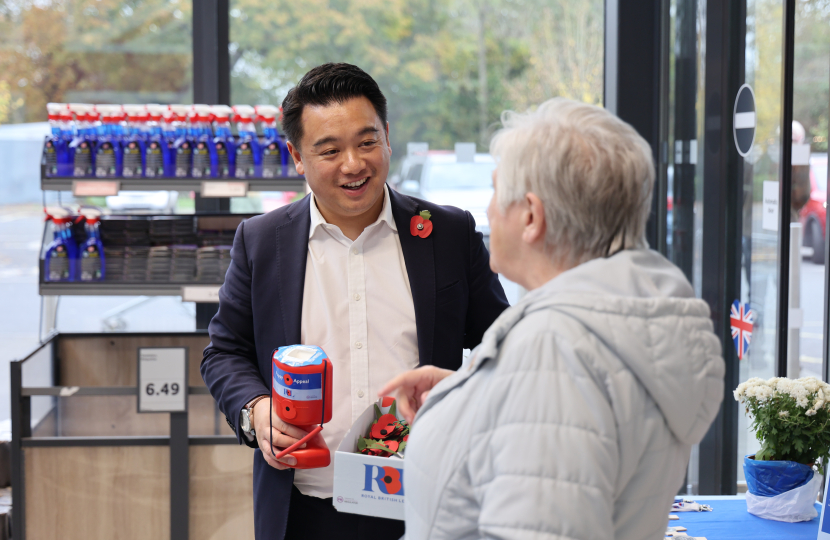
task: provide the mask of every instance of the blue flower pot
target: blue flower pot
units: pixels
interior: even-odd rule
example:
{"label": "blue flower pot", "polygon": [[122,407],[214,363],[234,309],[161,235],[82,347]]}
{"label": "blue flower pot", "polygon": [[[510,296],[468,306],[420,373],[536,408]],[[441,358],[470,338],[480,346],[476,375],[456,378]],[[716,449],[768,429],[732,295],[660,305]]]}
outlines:
{"label": "blue flower pot", "polygon": [[757,496],[772,497],[804,485],[812,479],[814,472],[811,466],[791,461],[762,461],[753,459],[755,455],[745,456],[743,465],[748,491]]}

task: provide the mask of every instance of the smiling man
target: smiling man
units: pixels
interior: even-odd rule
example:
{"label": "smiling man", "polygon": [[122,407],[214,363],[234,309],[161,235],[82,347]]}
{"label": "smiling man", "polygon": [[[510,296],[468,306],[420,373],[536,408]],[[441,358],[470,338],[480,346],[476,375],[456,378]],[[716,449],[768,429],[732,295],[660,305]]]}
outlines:
{"label": "smiling man", "polygon": [[[456,370],[461,365],[463,349],[476,347],[486,329],[508,305],[502,288],[489,267],[489,256],[470,213],[397,194],[386,186],[391,156],[386,100],[375,81],[360,68],[346,64],[325,64],[309,71],[283,101],[283,126],[298,173],[304,174],[313,194],[299,201],[242,223],[235,236],[231,264],[220,292],[220,308],[209,327],[211,342],[205,351],[200,373],[240,441],[254,449],[254,510],[256,539],[398,539],[403,533],[403,522],[336,512],[332,505],[333,467],[294,471],[295,459],[290,454],[277,461],[271,454],[296,442],[305,432],[269,414],[271,355],[275,348],[298,343],[321,346],[333,363],[333,416],[321,434],[333,454],[354,420],[373,403],[375,394],[389,378],[421,364]],[[429,224],[420,214],[429,211]]]}

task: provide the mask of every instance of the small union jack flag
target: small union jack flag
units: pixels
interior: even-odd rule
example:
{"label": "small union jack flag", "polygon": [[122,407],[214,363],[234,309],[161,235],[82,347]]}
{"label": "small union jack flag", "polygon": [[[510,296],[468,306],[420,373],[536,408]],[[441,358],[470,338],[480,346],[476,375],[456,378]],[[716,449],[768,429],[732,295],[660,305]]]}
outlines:
{"label": "small union jack flag", "polygon": [[730,317],[732,338],[740,361],[747,353],[752,336],[754,319],[754,315],[748,304],[742,304],[737,300],[732,303]]}

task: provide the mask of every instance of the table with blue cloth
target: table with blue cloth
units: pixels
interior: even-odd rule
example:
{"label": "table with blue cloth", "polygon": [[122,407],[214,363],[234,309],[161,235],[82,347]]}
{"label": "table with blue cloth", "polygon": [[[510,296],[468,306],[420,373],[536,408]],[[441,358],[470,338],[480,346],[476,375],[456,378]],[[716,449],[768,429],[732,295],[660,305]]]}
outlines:
{"label": "table with blue cloth", "polygon": [[692,537],[704,537],[709,540],[816,540],[819,527],[821,505],[817,503],[816,508],[820,515],[808,522],[788,523],[759,518],[747,512],[745,497],[684,496],[684,498],[703,504],[708,504],[714,509],[710,512],[670,512],[680,519],[669,521],[668,527],[682,526],[688,529],[683,533]]}

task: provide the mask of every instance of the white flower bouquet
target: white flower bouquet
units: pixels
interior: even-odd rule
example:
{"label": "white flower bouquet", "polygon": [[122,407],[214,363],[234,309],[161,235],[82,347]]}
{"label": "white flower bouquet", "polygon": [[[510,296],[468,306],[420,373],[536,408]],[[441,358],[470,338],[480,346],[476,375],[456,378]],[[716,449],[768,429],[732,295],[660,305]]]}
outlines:
{"label": "white flower bouquet", "polygon": [[755,460],[768,461],[791,461],[807,465],[816,464],[820,469],[822,460],[830,455],[830,406],[830,385],[811,376],[795,380],[784,378],[772,378],[768,380],[753,378],[739,385],[734,392],[735,399],[746,406],[746,411],[752,420],[752,426],[761,445],[761,449],[755,454]]}
{"label": "white flower bouquet", "polygon": [[757,438],[761,443],[761,449],[753,456],[744,456],[744,469],[747,486],[746,502],[748,512],[762,518],[788,522],[809,521],[817,515],[814,505],[821,485],[821,477],[815,473],[814,467],[820,469],[823,460],[830,452],[830,407],[826,401],[830,396],[830,386],[812,376],[800,379],[774,378],[767,380],[753,378],[739,385],[734,392],[734,398],[745,405]]}

